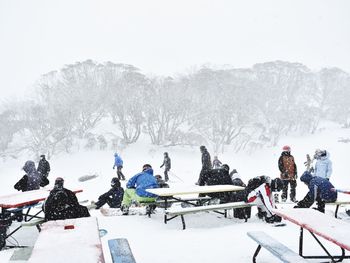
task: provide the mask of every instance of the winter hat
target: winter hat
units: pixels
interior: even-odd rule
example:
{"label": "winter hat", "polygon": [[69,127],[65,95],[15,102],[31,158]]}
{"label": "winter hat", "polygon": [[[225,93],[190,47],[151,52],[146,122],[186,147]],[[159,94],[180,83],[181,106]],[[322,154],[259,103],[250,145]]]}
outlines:
{"label": "winter hat", "polygon": [[60,189],[63,188],[64,180],[62,177],[57,177],[55,181],[55,186],[53,187],[58,188]]}
{"label": "winter hat", "polygon": [[45,158],[45,155],[43,154],[39,156],[42,158]]}
{"label": "winter hat", "polygon": [[119,179],[117,177],[113,177],[115,178],[112,178],[111,182],[111,186],[114,187],[120,187],[121,185]]}
{"label": "winter hat", "polygon": [[152,169],[152,166],[149,164],[144,164],[142,168],[142,171],[145,171],[149,169]]}
{"label": "winter hat", "polygon": [[287,145],[286,145],[284,146],[283,146],[282,150],[285,151],[291,152],[289,151],[291,151],[291,147]]}
{"label": "winter hat", "polygon": [[202,145],[201,147],[200,145],[200,150],[202,151],[206,150],[206,147]]}

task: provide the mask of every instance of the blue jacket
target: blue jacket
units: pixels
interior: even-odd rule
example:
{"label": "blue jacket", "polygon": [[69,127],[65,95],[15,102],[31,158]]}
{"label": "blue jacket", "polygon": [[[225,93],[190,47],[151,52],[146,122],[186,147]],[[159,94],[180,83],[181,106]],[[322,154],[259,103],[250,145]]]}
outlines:
{"label": "blue jacket", "polygon": [[136,193],[138,196],[145,197],[158,197],[155,195],[147,192],[145,189],[150,188],[159,188],[159,186],[156,179],[153,175],[153,169],[147,169],[147,170],[137,174],[131,178],[129,180],[126,185],[127,188],[134,188],[136,189]]}
{"label": "blue jacket", "polygon": [[326,151],[326,155],[321,157],[317,161],[315,165],[315,169],[314,176],[316,176],[329,179],[332,173],[332,163],[329,159],[329,153],[327,152]]}
{"label": "blue jacket", "polygon": [[119,155],[117,154],[115,154],[115,159],[114,166],[120,167],[118,166],[123,166],[123,161]]}
{"label": "blue jacket", "polygon": [[321,177],[313,176],[308,172],[304,172],[300,179],[301,181],[306,183],[308,186],[309,190],[308,194],[311,199],[315,200],[318,193],[319,193],[320,197],[323,201],[327,201],[332,202],[336,200],[337,198],[337,192],[335,191],[330,191],[332,190],[330,189],[335,187],[326,179]]}

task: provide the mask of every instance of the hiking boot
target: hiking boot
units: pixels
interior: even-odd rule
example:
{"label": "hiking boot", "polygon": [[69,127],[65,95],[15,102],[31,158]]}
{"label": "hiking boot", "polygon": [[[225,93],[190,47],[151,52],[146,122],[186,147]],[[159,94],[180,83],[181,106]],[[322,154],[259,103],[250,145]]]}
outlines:
{"label": "hiking boot", "polygon": [[121,210],[122,211],[122,215],[128,215],[129,213],[129,206],[125,205],[122,205]]}

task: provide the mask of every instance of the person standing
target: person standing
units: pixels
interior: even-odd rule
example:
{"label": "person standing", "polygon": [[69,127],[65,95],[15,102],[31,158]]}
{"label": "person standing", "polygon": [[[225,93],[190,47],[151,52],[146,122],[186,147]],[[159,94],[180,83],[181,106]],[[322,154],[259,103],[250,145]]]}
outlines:
{"label": "person standing", "polygon": [[48,161],[46,159],[44,154],[43,154],[39,157],[41,158],[39,162],[37,170],[40,175],[47,178],[49,174],[50,170],[50,165]]}
{"label": "person standing", "polygon": [[329,180],[330,177],[332,173],[332,163],[330,159],[329,158],[329,152],[325,150],[316,150],[314,158],[316,159],[316,162],[313,175],[316,176]]}
{"label": "person standing", "polygon": [[123,161],[121,157],[117,154],[119,153],[115,153],[114,155],[115,159],[113,168],[114,170],[116,166],[117,168],[117,175],[119,180],[125,180],[125,177],[123,173],[122,172],[123,165]]}
{"label": "person standing", "polygon": [[221,167],[222,163],[218,158],[218,156],[214,156],[213,164],[213,168],[215,169],[219,169]]}
{"label": "person standing", "polygon": [[204,175],[206,173],[213,168],[212,167],[211,159],[210,155],[205,146],[201,145],[203,146],[200,146],[200,150],[202,154],[201,160],[202,162],[202,167],[197,184],[199,184],[199,182],[203,180],[202,178]]}
{"label": "person standing", "polygon": [[165,182],[169,181],[168,173],[171,168],[171,158],[170,160],[169,156],[167,152],[164,152],[164,158],[163,163],[160,167],[161,169],[164,165],[165,167],[164,174],[165,178]]}
{"label": "person standing", "polygon": [[281,174],[280,176],[283,181],[282,198],[282,202],[285,202],[287,200],[288,186],[289,184],[290,186],[290,199],[292,202],[296,202],[296,190],[297,182],[296,183],[297,176],[297,167],[295,163],[294,158],[291,154],[291,150],[290,146],[285,146],[281,149],[283,150],[280,157],[278,161],[278,166]]}

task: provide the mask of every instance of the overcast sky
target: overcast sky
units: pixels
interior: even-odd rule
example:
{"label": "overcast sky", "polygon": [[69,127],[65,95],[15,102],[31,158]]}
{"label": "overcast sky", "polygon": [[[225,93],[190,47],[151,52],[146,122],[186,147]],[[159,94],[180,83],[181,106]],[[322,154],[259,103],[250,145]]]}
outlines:
{"label": "overcast sky", "polygon": [[140,68],[144,73],[163,74],[172,74],[184,72],[198,65],[206,63],[217,65],[231,65],[235,67],[249,67],[256,63],[275,60],[284,60],[303,63],[315,71],[323,67],[337,66],[350,73],[350,0],[289,0],[211,0],[142,0],[138,1],[128,0],[95,0],[59,0],[55,1],[43,0],[0,0],[0,77],[1,97],[6,98],[15,94],[24,95],[41,74],[61,68],[66,64],[91,59],[101,62],[108,61],[131,64]]}

